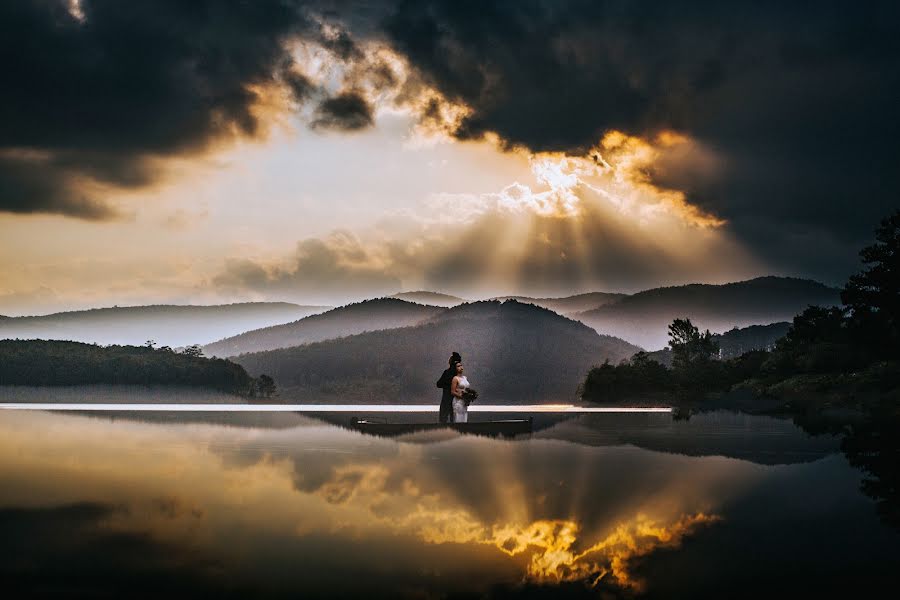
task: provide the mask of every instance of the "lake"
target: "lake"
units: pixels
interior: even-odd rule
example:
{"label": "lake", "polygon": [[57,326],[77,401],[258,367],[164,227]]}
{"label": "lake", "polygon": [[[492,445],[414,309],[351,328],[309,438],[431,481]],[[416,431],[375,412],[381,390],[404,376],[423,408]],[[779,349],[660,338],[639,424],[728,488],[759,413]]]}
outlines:
{"label": "lake", "polygon": [[5,410],[0,414],[0,573],[9,597],[157,597],[161,596],[458,598],[581,597],[722,597],[866,595],[882,584],[896,584],[900,536],[878,513],[875,501],[860,490],[865,474],[850,465],[836,436],[808,436],[788,420],[715,412],[675,421],[670,414],[536,414],[534,433],[512,439],[477,437],[442,430],[382,439],[343,427],[349,417],[340,414],[152,412],[85,413]]}

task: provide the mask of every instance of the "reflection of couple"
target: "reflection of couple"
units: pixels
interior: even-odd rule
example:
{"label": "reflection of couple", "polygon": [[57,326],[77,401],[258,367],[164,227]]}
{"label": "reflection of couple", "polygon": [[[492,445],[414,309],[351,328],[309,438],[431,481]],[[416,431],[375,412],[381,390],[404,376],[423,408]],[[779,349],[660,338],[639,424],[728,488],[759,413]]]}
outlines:
{"label": "reflection of couple", "polygon": [[461,361],[461,357],[457,352],[453,352],[449,360],[449,368],[444,371],[436,385],[443,390],[439,413],[439,420],[443,423],[451,422],[456,423],[467,423],[467,412],[468,402],[466,392],[469,388],[469,382],[464,373],[464,368]]}

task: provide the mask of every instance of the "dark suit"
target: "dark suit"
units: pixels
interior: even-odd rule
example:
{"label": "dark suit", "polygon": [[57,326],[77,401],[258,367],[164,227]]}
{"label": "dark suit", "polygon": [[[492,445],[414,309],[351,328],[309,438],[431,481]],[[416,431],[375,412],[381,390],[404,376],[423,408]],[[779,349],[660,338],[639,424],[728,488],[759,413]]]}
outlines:
{"label": "dark suit", "polygon": [[452,380],[455,375],[456,367],[456,362],[443,372],[436,384],[438,388],[442,388],[442,394],[439,412],[439,422],[444,423],[449,422],[452,411],[452,403],[453,397],[451,394],[451,386]]}

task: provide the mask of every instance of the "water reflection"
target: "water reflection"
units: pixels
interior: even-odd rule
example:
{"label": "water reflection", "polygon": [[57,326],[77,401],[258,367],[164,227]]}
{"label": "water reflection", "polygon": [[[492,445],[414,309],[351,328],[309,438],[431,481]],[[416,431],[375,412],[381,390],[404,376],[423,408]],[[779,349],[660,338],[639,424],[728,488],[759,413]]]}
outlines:
{"label": "water reflection", "polygon": [[[7,559],[0,567],[7,586],[34,594],[99,595],[126,592],[130,595],[180,594],[403,597],[496,596],[548,593],[635,595],[703,595],[743,581],[742,591],[775,585],[789,566],[798,581],[816,575],[812,588],[835,589],[837,567],[854,571],[856,589],[893,577],[897,536],[878,522],[869,500],[856,491],[861,477],[840,455],[821,448],[817,460],[771,466],[725,457],[662,452],[661,433],[634,421],[621,421],[617,439],[606,422],[580,418],[551,425],[527,440],[507,441],[457,435],[415,443],[372,437],[294,415],[290,427],[155,423],[65,414],[8,412],[0,416],[0,550]],[[640,432],[658,445],[651,451],[621,441]],[[735,563],[755,571],[750,584]],[[764,446],[766,426],[753,423]]]}

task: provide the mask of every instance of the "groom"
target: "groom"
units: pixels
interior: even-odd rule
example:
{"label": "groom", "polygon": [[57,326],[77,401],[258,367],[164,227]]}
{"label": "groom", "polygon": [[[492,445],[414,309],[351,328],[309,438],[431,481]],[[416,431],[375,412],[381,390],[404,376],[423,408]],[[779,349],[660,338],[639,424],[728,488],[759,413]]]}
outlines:
{"label": "groom", "polygon": [[449,359],[449,368],[442,373],[436,384],[438,388],[442,388],[442,394],[439,412],[439,421],[442,423],[449,423],[450,417],[452,410],[452,396],[450,392],[452,380],[456,373],[456,365],[461,362],[461,355],[454,351]]}

